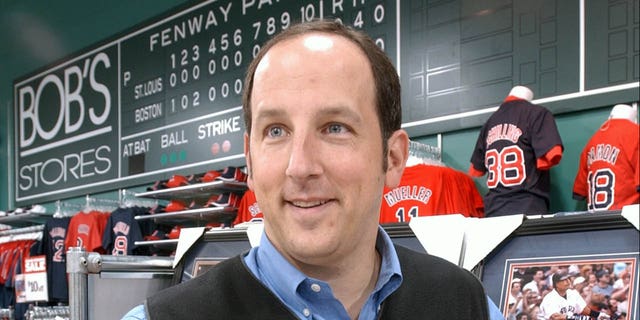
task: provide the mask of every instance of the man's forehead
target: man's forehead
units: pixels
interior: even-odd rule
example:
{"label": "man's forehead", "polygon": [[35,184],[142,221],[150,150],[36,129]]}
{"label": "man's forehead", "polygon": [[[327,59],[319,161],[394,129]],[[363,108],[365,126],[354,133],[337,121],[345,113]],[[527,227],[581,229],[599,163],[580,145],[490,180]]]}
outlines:
{"label": "man's forehead", "polygon": [[[337,51],[343,52],[350,47],[356,50],[359,49],[351,41],[343,36],[324,32],[311,32],[305,34],[297,35],[273,45],[260,61],[256,69],[256,74],[263,72],[275,63],[285,63],[294,62],[289,60],[298,59],[295,57],[304,57],[310,54],[326,54],[337,53]],[[284,55],[287,59],[282,59]]]}

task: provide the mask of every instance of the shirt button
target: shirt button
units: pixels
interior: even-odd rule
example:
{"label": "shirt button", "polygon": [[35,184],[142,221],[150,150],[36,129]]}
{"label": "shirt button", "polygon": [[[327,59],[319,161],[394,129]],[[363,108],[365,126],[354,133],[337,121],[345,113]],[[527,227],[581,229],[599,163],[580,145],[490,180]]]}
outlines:
{"label": "shirt button", "polygon": [[303,314],[305,317],[309,317],[311,313],[309,309],[308,308],[304,308],[306,309],[303,309]]}
{"label": "shirt button", "polygon": [[315,292],[316,292],[316,293],[321,291],[321,286],[318,284],[315,283],[311,285],[311,290]]}

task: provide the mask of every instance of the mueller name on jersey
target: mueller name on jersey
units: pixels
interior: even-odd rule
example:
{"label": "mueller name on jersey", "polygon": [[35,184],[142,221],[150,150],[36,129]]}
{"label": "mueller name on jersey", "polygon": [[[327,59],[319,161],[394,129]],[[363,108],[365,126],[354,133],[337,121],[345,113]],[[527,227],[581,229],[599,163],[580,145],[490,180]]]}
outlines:
{"label": "mueller name on jersey", "polygon": [[385,194],[384,198],[388,206],[391,207],[401,201],[406,200],[415,200],[427,204],[432,194],[431,190],[423,186],[414,185],[412,186],[406,185],[408,186],[400,186],[393,189]]}

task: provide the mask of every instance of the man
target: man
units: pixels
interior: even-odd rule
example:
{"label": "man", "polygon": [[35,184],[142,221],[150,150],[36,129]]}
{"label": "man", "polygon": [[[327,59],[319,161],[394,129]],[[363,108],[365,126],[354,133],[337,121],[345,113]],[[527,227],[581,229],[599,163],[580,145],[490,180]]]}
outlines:
{"label": "man", "polygon": [[585,277],[579,276],[573,280],[573,289],[577,291],[577,292],[581,292],[583,287],[587,285]]}
{"label": "man", "polygon": [[540,284],[541,282],[544,278],[544,270],[539,268],[535,268],[534,270],[533,279],[524,286],[522,290],[523,291],[529,290],[536,293],[536,294],[540,294],[541,292],[541,288]]}
{"label": "man", "polygon": [[609,272],[605,268],[596,272],[597,284],[592,288],[592,292],[601,294],[607,296],[611,296],[614,290],[611,284],[611,280]]}
{"label": "man", "polygon": [[587,304],[577,291],[570,288],[571,284],[570,275],[564,271],[559,271],[552,276],[553,290],[544,297],[540,306],[540,311],[538,315],[539,320],[584,320],[597,319],[597,320],[610,319],[606,313],[597,311],[591,308]]}
{"label": "man", "polygon": [[488,319],[487,300],[481,284],[472,274],[439,258],[421,254],[392,244],[388,235],[378,226],[378,215],[384,186],[394,187],[399,183],[408,154],[408,135],[400,127],[401,119],[400,88],[398,76],[391,62],[369,37],[334,22],[318,21],[290,27],[265,45],[248,69],[243,100],[246,127],[245,144],[249,186],[254,192],[264,216],[264,232],[260,245],[248,253],[228,259],[202,275],[152,296],[145,303],[146,319],[441,319]]}

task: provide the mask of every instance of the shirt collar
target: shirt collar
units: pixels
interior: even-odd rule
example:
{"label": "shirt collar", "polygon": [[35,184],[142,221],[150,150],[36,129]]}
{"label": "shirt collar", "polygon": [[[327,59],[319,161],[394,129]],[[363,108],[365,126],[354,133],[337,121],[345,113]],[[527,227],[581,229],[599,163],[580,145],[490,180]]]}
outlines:
{"label": "shirt collar", "polygon": [[[255,256],[255,265],[251,266],[258,270],[252,270],[258,277],[268,287],[290,308],[294,310],[300,310],[309,306],[300,296],[299,288],[311,282],[322,283],[321,281],[308,277],[287,261],[276,249],[263,232],[259,247],[253,248]],[[385,231],[379,226],[376,247],[381,256],[381,264],[379,276],[373,292],[363,308],[363,315],[369,313],[376,313],[381,303],[401,285],[402,279],[402,274],[399,260],[393,243]],[[365,319],[370,317],[362,317]]]}

